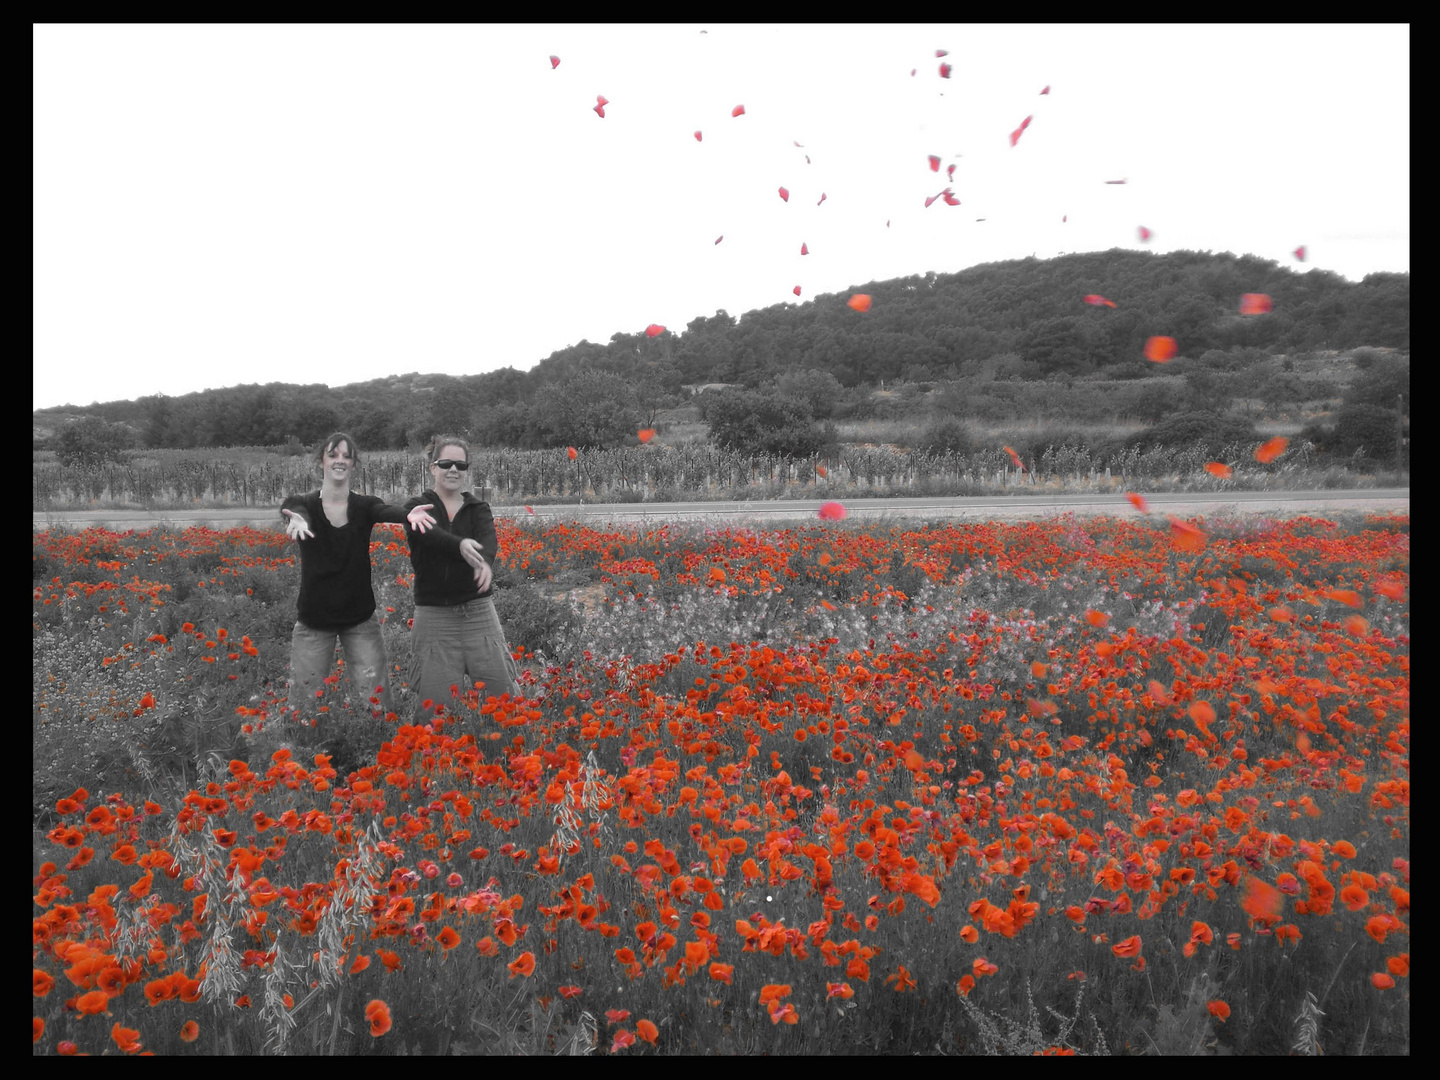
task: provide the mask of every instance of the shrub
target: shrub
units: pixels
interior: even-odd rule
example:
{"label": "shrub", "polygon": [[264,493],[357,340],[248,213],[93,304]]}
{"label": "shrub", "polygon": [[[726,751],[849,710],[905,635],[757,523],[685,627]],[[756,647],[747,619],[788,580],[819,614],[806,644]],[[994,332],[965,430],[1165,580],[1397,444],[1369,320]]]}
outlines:
{"label": "shrub", "polygon": [[[1396,427],[1396,414],[1394,409],[1372,404],[1346,404],[1337,414],[1327,448],[1341,454],[1353,454],[1363,449],[1366,457],[1382,463],[1393,464],[1395,459]],[[1408,441],[1409,432],[1407,423],[1403,432]]]}
{"label": "shrub", "polygon": [[1138,445],[1143,452],[1161,447],[1205,446],[1211,454],[1218,453],[1226,444],[1260,442],[1259,436],[1249,420],[1210,411],[1194,411],[1169,417],[1124,440],[1125,446]]}
{"label": "shrub", "polygon": [[968,425],[960,419],[954,416],[942,415],[933,418],[915,440],[914,449],[935,454],[941,454],[949,451],[964,455],[971,455],[977,447],[975,438]]}
{"label": "shrub", "polygon": [[57,457],[64,466],[93,466],[120,459],[120,450],[128,449],[133,441],[130,429],[123,425],[109,423],[98,417],[88,416],[68,424],[58,437]]}
{"label": "shrub", "polygon": [[526,582],[521,582],[495,592],[495,607],[505,632],[507,641],[512,649],[523,646],[529,652],[545,651],[553,655],[557,651],[561,636],[577,621],[574,611],[564,599],[548,596],[535,586]]}
{"label": "shrub", "polygon": [[804,402],[749,390],[726,390],[707,402],[705,413],[712,440],[723,449],[752,454],[772,454],[790,457],[808,457],[819,453],[835,443],[837,438],[833,424],[818,424]]}

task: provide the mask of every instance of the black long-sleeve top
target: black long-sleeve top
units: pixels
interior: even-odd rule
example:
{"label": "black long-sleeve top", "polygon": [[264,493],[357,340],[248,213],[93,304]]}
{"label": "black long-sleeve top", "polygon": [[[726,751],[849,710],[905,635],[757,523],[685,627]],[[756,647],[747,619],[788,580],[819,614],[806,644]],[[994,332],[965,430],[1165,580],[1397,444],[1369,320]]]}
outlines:
{"label": "black long-sleeve top", "polygon": [[297,610],[299,621],[314,629],[338,631],[369,619],[376,609],[370,554],[371,526],[380,523],[405,523],[407,510],[384,502],[379,497],[349,493],[346,525],[338,528],[331,524],[324,511],[319,490],[286,498],[281,507],[305,516],[314,538],[300,540],[301,582]]}
{"label": "black long-sleeve top", "polygon": [[465,561],[460,551],[461,541],[469,537],[479,543],[485,561],[493,568],[498,552],[498,540],[490,505],[465,491],[462,505],[451,520],[440,496],[431,489],[406,503],[405,512],[425,503],[433,504],[432,514],[437,524],[423,534],[406,524],[414,575],[415,604],[425,606],[454,606],[494,594],[493,581],[482,594],[476,587],[473,568]]}

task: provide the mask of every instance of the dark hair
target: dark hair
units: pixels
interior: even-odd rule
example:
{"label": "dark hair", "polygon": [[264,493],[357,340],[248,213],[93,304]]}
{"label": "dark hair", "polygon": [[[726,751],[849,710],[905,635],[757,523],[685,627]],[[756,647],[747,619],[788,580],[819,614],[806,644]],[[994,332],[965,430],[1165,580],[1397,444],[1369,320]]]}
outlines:
{"label": "dark hair", "polygon": [[348,446],[352,459],[352,464],[358,466],[360,461],[360,454],[357,443],[352,436],[343,432],[336,432],[327,437],[321,444],[316,456],[323,465],[326,454],[343,442]]}
{"label": "dark hair", "polygon": [[425,454],[428,462],[433,464],[438,459],[438,455],[446,446],[460,446],[465,452],[467,461],[469,460],[470,450],[468,442],[461,436],[447,434],[434,435],[425,449]]}

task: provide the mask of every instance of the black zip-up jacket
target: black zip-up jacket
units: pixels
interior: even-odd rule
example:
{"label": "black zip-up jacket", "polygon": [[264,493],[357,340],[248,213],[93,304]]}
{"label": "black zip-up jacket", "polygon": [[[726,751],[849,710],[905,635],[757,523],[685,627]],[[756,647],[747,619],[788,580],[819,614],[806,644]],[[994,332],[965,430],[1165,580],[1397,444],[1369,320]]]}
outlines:
{"label": "black zip-up jacket", "polygon": [[299,621],[314,629],[338,631],[368,620],[376,609],[370,552],[372,526],[379,523],[405,523],[407,511],[373,496],[349,493],[346,526],[337,528],[331,524],[324,512],[319,489],[286,498],[281,507],[303,515],[315,537],[300,541],[301,582],[297,607]]}
{"label": "black zip-up jacket", "polygon": [[431,512],[437,525],[422,534],[406,524],[414,575],[415,604],[423,606],[454,606],[494,594],[494,582],[482,593],[476,588],[473,569],[460,554],[461,541],[469,537],[479,543],[485,560],[493,569],[498,553],[498,540],[490,505],[468,492],[463,492],[463,503],[453,519],[449,519],[442,499],[432,490],[427,490],[422,495],[407,502],[404,509],[406,513],[418,505],[433,504]]}

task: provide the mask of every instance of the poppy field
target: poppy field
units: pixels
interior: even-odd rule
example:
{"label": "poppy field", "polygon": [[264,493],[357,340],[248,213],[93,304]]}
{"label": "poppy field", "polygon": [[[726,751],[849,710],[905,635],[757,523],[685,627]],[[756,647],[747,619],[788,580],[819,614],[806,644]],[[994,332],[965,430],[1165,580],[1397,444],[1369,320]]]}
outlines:
{"label": "poppy field", "polygon": [[411,570],[402,536],[380,530],[371,551],[397,712],[379,718],[340,667],[315,701],[287,701],[285,671],[299,570],[283,535],[244,529],[33,534],[33,987],[35,1054],[503,1053],[1404,1054],[1409,1052],[1409,517],[1165,520],[1138,499],[1130,516],[953,525],[820,519],[778,528],[500,522],[500,588],[537,590],[561,608],[578,583],[590,603],[520,658],[522,699],[458,686],[451,702],[416,702],[405,686]]}

